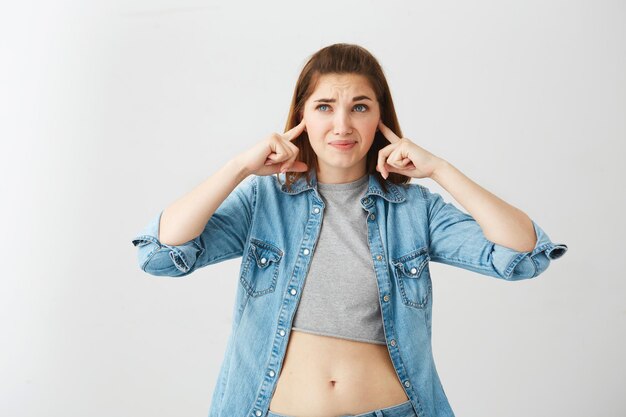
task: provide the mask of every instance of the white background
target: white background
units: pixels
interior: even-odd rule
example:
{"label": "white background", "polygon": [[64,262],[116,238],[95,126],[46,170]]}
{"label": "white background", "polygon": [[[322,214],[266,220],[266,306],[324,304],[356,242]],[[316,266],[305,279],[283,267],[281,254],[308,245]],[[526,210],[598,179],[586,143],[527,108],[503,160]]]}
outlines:
{"label": "white background", "polygon": [[[556,243],[566,243],[570,250],[537,279],[508,282],[431,262],[434,295],[433,346],[437,368],[450,402],[458,417],[626,416],[626,314],[624,161],[626,132],[626,4],[622,1],[508,1],[376,2],[372,1],[258,2],[167,0],[67,1],[5,1],[0,9],[0,173],[1,177],[0,416],[185,417],[206,416],[230,328],[239,259],[204,268],[183,279],[150,276],[139,270],[131,240],[155,214],[207,178],[226,161],[284,126],[297,75],[308,57],[322,47],[337,42],[360,43],[379,59],[388,78],[404,135],[452,164],[488,190],[528,213]],[[441,192],[436,182],[413,180]]]}

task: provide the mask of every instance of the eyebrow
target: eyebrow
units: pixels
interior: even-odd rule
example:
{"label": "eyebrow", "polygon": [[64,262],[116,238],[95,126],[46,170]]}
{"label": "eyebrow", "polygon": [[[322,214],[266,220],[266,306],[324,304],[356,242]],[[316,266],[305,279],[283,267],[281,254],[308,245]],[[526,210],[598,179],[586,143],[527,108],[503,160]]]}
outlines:
{"label": "eyebrow", "polygon": [[[323,102],[332,103],[336,102],[336,99],[322,98],[321,99],[315,100],[313,101],[316,102]],[[353,101],[366,100],[368,100],[372,101],[373,100],[364,95],[359,96],[353,97]]]}

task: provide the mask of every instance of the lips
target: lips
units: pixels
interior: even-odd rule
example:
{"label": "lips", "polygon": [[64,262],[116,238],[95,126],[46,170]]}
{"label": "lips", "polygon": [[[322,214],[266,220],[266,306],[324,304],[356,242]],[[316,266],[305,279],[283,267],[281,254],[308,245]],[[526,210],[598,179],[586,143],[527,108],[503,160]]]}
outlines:
{"label": "lips", "polygon": [[350,140],[338,140],[330,142],[331,145],[349,145],[355,143],[356,143],[356,141]]}
{"label": "lips", "polygon": [[339,150],[349,150],[356,146],[356,142],[355,141],[345,140],[338,140],[336,141],[330,142],[329,145]]}

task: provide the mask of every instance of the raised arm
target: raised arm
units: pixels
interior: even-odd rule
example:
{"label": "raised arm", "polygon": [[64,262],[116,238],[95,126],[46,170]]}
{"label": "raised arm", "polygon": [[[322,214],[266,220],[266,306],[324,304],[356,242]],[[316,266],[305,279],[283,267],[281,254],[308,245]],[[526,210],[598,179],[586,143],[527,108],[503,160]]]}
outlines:
{"label": "raised arm", "polygon": [[159,276],[184,276],[201,267],[243,255],[252,223],[256,201],[256,176],[274,174],[282,170],[305,171],[308,166],[297,160],[298,148],[290,142],[300,135],[304,127],[303,122],[283,134],[274,133],[248,150],[229,161],[201,184],[160,212],[131,242],[138,248],[138,264],[143,271]]}
{"label": "raised arm", "polygon": [[183,276],[191,273],[198,268],[242,255],[252,220],[256,199],[256,178],[252,176],[245,177],[246,171],[241,169],[237,159],[230,161],[190,192],[156,215],[131,242],[138,248],[138,263],[142,270],[155,276]]}
{"label": "raised arm", "polygon": [[542,229],[522,211],[500,199],[468,178],[451,164],[433,154],[406,138],[400,138],[380,121],[379,128],[391,143],[379,151],[377,169],[386,178],[391,171],[417,178],[431,178],[449,192],[470,214],[464,213],[452,204],[445,202],[439,194],[430,192],[425,186],[418,185],[428,207],[429,237],[429,255],[431,260],[456,266],[483,274],[508,280],[518,280],[536,277],[547,268],[551,260],[561,257],[568,250],[567,245],[553,243]]}

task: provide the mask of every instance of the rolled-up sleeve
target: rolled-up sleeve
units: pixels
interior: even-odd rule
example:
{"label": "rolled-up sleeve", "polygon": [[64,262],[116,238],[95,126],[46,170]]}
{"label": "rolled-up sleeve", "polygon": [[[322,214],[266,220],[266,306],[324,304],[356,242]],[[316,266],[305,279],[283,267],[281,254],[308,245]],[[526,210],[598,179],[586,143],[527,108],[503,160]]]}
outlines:
{"label": "rolled-up sleeve", "polygon": [[531,219],[536,235],[536,245],[530,252],[521,252],[492,242],[486,238],[480,226],[472,216],[463,212],[450,202],[445,202],[439,193],[430,192],[426,187],[420,186],[428,204],[429,232],[429,254],[432,261],[447,264],[490,276],[512,281],[536,277],[547,269],[551,261],[559,258],[564,255],[568,248],[564,243],[552,243],[549,237],[535,221]]}
{"label": "rolled-up sleeve", "polygon": [[250,176],[240,183],[222,203],[211,217],[198,237],[179,245],[168,245],[159,241],[159,234],[160,222],[163,210],[156,215],[131,242],[138,249],[137,256],[139,267],[147,273],[158,276],[185,276],[202,267],[222,261],[242,256],[252,220],[256,196],[256,176]]}

